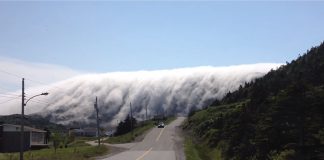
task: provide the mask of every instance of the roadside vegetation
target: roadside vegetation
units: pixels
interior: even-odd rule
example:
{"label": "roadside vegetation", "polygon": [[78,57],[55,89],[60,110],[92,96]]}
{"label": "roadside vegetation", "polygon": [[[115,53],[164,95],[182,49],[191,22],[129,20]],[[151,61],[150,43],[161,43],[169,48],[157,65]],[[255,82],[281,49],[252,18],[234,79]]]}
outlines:
{"label": "roadside vegetation", "polygon": [[133,131],[130,131],[127,133],[120,135],[112,137],[110,137],[102,142],[106,143],[116,144],[119,143],[128,143],[134,141],[136,137],[140,136],[141,135],[146,131],[147,131],[155,126],[154,125],[153,121],[147,121],[149,122],[145,122],[143,125],[136,127]]}
{"label": "roadside vegetation", "polygon": [[193,140],[191,137],[187,136],[185,138],[184,145],[184,149],[186,157],[186,160],[222,160],[221,153],[221,152],[219,149],[215,148],[210,148],[204,143],[193,142]]}
{"label": "roadside vegetation", "polygon": [[239,159],[243,160],[264,159],[284,160],[297,159],[322,159],[324,154],[324,56],[324,42],[320,46],[312,48],[308,53],[277,69],[271,71],[263,77],[239,87],[237,91],[227,94],[221,101],[215,101],[212,106],[199,111],[192,111],[183,126],[188,136],[193,138],[185,141],[186,154],[188,159],[197,159],[212,160],[218,157],[221,159]]}
{"label": "roadside vegetation", "polygon": [[197,148],[198,148],[198,145],[194,144],[193,143],[191,138],[187,137],[185,139],[184,145],[184,149],[186,157],[186,160],[202,160],[199,155],[199,152]]}
{"label": "roadside vegetation", "polygon": [[[49,148],[45,148],[45,149],[25,151],[24,154],[24,159],[29,160],[88,160],[98,156],[104,155],[109,153],[109,149],[106,145],[96,146],[92,146],[86,143],[88,141],[95,140],[97,137],[76,137],[72,135],[70,137],[66,134],[57,132],[52,132],[49,144]],[[19,160],[19,152],[14,153],[0,153],[0,160]]]}
{"label": "roadside vegetation", "polygon": [[169,124],[173,121],[176,120],[176,117],[174,116],[170,116],[172,117],[167,117],[165,121],[163,122],[167,125]]}
{"label": "roadside vegetation", "polygon": [[[64,141],[60,141],[56,147],[56,150],[53,142],[51,142],[52,144],[49,148],[37,150],[25,151],[24,154],[24,159],[29,160],[87,160],[92,159],[95,157],[104,155],[109,153],[109,149],[108,147],[104,145],[99,146],[89,146],[91,145],[84,143],[94,138],[92,138],[86,137],[84,138],[80,137],[76,138],[71,142],[66,145],[65,146]],[[15,152],[17,153],[0,153],[0,160],[19,160],[19,152]]]}
{"label": "roadside vegetation", "polygon": [[[117,129],[116,135],[112,137],[110,137],[103,141],[103,143],[112,143],[110,144],[126,143],[133,142],[136,138],[142,135],[146,132],[151,129],[157,125],[157,122],[153,120],[148,120],[148,121],[137,124],[136,120],[133,120],[133,123],[136,122],[135,127],[132,132],[131,129],[130,118],[128,117],[124,120],[126,121],[120,122],[120,123]],[[167,124],[171,123],[172,121],[176,119],[176,117],[172,117],[174,116],[166,118],[165,117],[164,123]],[[118,128],[124,128],[128,131],[118,131]]]}

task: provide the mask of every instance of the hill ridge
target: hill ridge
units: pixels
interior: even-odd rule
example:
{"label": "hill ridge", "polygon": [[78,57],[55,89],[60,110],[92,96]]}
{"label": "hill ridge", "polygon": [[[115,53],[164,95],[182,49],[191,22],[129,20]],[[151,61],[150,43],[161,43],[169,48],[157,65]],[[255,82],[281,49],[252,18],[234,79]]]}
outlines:
{"label": "hill ridge", "polygon": [[280,67],[276,70],[272,70],[264,76],[242,86],[236,91],[228,93],[222,100],[213,102],[213,106],[201,111],[191,113],[187,121],[184,125],[184,128],[192,132],[193,136],[203,141],[208,148],[216,149],[222,153],[223,159],[311,159],[318,159],[318,154],[324,152],[323,146],[324,144],[324,43],[321,43],[318,47],[313,47],[305,54]]}

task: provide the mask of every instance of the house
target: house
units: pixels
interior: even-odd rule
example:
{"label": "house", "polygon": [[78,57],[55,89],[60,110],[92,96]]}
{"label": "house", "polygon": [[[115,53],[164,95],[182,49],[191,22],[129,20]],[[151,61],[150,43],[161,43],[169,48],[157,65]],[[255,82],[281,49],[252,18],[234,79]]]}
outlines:
{"label": "house", "polygon": [[84,128],[84,135],[90,137],[97,137],[98,136],[97,132],[97,128]]}
{"label": "house", "polygon": [[84,130],[83,129],[75,128],[70,128],[69,131],[69,136],[73,136],[71,135],[76,136],[84,136]]}
{"label": "house", "polygon": [[[20,151],[20,142],[21,130],[21,126],[17,125],[9,124],[0,124],[0,152],[16,152]],[[24,149],[25,151],[33,148],[41,148],[48,147],[47,138],[48,140],[47,131],[34,128],[26,126],[24,126]]]}
{"label": "house", "polygon": [[71,128],[69,131],[69,135],[80,136],[95,137],[97,137],[97,129],[95,128],[86,128],[82,129],[78,128]]}

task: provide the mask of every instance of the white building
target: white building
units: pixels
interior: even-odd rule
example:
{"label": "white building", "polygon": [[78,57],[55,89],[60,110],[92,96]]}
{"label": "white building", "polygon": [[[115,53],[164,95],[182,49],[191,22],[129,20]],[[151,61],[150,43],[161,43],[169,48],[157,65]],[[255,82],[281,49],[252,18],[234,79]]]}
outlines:
{"label": "white building", "polygon": [[[5,124],[1,124],[0,127],[0,152],[16,152],[20,150],[20,134],[21,134],[20,130],[21,126],[19,125]],[[47,142],[46,131],[26,126],[24,128],[24,150],[28,150],[32,148],[41,148],[46,147],[48,146]]]}

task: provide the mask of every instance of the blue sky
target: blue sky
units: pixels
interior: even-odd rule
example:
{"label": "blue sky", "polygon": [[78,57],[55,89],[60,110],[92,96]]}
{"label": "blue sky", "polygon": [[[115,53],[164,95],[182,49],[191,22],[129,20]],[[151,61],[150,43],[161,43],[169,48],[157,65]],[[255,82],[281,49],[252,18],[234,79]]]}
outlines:
{"label": "blue sky", "polygon": [[0,2],[0,56],[32,62],[61,65],[78,70],[96,72],[147,70],[166,69],[184,67],[204,66],[208,65],[215,66],[223,66],[266,62],[275,63],[284,63],[297,57],[311,47],[318,45],[324,41],[324,23],[323,19],[324,11],[324,2],[210,2],[201,2],[197,1],[187,2],[150,2],[146,1],[138,2],[127,2]]}

